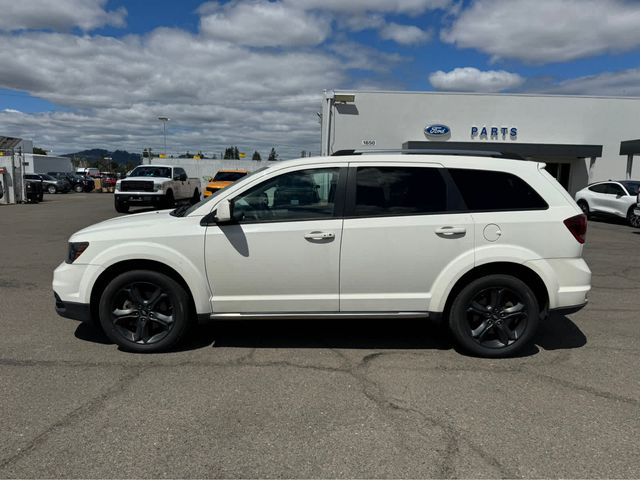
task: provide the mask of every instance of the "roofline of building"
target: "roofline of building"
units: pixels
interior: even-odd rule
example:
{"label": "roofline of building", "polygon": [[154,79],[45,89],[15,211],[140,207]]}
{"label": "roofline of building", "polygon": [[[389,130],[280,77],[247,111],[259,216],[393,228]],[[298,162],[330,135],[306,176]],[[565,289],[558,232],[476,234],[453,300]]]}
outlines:
{"label": "roofline of building", "polygon": [[475,96],[515,97],[533,97],[537,98],[541,97],[560,98],[581,98],[604,99],[631,100],[636,100],[640,101],[640,96],[617,96],[595,95],[544,94],[530,93],[522,93],[468,92],[444,91],[404,91],[382,90],[364,90],[332,89],[325,92],[332,92],[335,94],[356,94],[360,93],[373,94],[414,94],[437,95]]}

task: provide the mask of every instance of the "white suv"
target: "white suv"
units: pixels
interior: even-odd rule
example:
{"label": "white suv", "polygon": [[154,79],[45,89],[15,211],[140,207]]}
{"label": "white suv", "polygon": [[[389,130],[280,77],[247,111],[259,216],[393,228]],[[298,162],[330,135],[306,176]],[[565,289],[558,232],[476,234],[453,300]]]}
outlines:
{"label": "white suv", "polygon": [[70,238],[68,259],[55,270],[53,284],[58,314],[86,321],[96,320],[108,336],[124,349],[142,353],[172,348],[196,319],[304,318],[433,318],[445,321],[459,345],[473,354],[490,357],[510,356],[532,341],[539,319],[552,310],[568,312],[584,307],[592,273],[581,257],[586,230],[586,218],[566,191],[545,171],[544,164],[525,161],[462,156],[396,155],[353,156],[289,160],[255,172],[194,206],[111,219],[79,231]]}
{"label": "white suv", "polygon": [[626,180],[622,181],[605,181],[592,184],[581,190],[576,193],[575,198],[578,205],[587,216],[594,214],[601,214],[617,216],[626,219],[629,224],[635,227],[640,226],[640,220],[634,212],[640,188],[640,181],[636,180]]}

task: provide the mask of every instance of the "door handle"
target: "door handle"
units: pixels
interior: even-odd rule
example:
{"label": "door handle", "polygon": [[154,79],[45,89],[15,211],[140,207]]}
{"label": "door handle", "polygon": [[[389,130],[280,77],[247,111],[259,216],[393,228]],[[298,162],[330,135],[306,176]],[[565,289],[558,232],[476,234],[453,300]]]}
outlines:
{"label": "door handle", "polygon": [[438,235],[452,236],[453,235],[465,234],[466,233],[466,229],[465,227],[443,226],[445,227],[440,227],[435,230],[435,233]]}
{"label": "door handle", "polygon": [[314,240],[320,240],[331,239],[335,238],[335,234],[330,232],[326,232],[314,231],[315,232],[310,232],[305,234],[304,237],[305,239]]}

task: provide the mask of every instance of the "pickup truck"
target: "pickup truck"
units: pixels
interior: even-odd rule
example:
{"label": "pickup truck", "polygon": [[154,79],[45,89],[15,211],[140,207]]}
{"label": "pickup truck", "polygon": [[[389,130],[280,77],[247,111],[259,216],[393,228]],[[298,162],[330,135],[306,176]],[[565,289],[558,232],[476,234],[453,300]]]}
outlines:
{"label": "pickup truck", "polygon": [[116,182],[114,196],[115,211],[126,214],[131,206],[152,206],[156,208],[173,208],[177,202],[189,201],[192,205],[200,201],[200,180],[196,178],[188,178],[184,168],[163,165],[140,165],[133,170],[129,176]]}

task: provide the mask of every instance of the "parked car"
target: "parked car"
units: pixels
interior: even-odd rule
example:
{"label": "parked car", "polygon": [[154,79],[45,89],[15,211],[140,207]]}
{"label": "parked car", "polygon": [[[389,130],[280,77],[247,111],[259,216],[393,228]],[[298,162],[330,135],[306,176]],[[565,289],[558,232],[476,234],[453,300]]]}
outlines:
{"label": "parked car", "polygon": [[248,170],[240,169],[219,169],[214,176],[209,182],[204,193],[205,198],[209,196],[221,189],[230,185],[234,182],[242,178],[248,174]]}
{"label": "parked car", "polygon": [[44,192],[45,191],[51,194],[60,192],[63,193],[68,193],[72,187],[68,181],[64,180],[57,179],[49,175],[36,173],[34,174],[25,174],[24,177],[25,179],[34,180],[41,180],[43,183]]}
{"label": "parked car", "polygon": [[115,187],[115,186],[117,182],[117,178],[114,176],[109,176],[103,175],[101,178],[101,183],[103,187]]}
{"label": "parked car", "polygon": [[71,189],[78,193],[85,192],[89,192],[93,190],[94,186],[94,182],[90,177],[86,177],[81,175],[77,175],[71,172],[47,172],[48,175],[55,178],[59,180],[65,180],[70,183]]}
{"label": "parked car", "polygon": [[116,211],[120,213],[127,213],[130,206],[139,206],[150,205],[156,208],[173,208],[177,201],[189,201],[196,204],[200,199],[200,181],[196,178],[188,178],[184,168],[164,165],[142,165],[133,169],[127,178],[116,181],[115,188],[114,202]]}
{"label": "parked car", "polygon": [[575,200],[582,210],[587,216],[594,215],[607,215],[614,216],[626,219],[629,224],[633,225],[638,222],[634,212],[640,188],[640,180],[629,180],[613,181],[609,180],[592,184],[577,192],[575,196]]}
{"label": "parked car", "polygon": [[306,318],[430,318],[446,322],[459,346],[478,356],[499,357],[516,354],[532,342],[540,319],[552,311],[570,313],[586,305],[592,275],[582,256],[587,218],[561,185],[539,163],[482,157],[431,155],[373,155],[367,156],[320,157],[286,161],[252,173],[195,205],[108,220],[77,232],[69,240],[68,258],[54,272],[53,286],[58,314],[90,322],[94,318],[111,340],[129,351],[150,352],[172,348],[197,319]]}
{"label": "parked car", "polygon": [[43,201],[43,182],[40,180],[31,180],[25,179],[24,186],[26,201],[32,203],[37,203]]}

